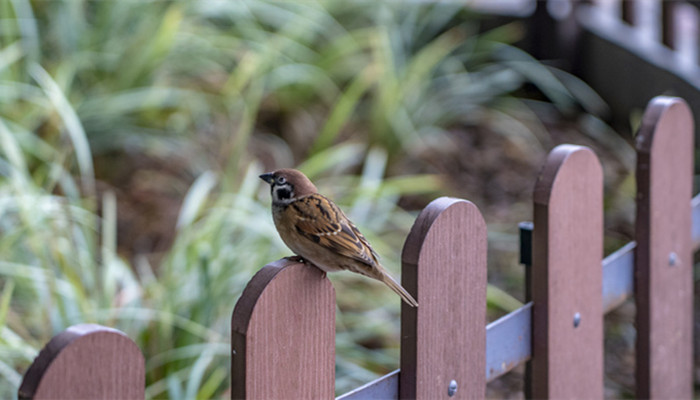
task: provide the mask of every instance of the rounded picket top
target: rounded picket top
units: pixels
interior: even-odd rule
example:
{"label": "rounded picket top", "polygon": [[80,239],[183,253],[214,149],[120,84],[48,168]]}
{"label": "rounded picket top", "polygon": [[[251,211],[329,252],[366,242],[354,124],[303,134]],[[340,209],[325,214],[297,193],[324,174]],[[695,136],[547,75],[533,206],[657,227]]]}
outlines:
{"label": "rounded picket top", "polygon": [[676,154],[681,155],[683,149],[688,150],[693,149],[693,142],[694,122],[691,110],[683,98],[664,96],[657,96],[650,101],[644,113],[640,127],[636,137],[636,149],[639,155],[649,155],[652,150],[662,154],[672,154],[665,147],[672,146],[676,148]]}
{"label": "rounded picket top", "polygon": [[693,336],[693,267],[691,199],[693,190],[694,124],[692,113],[686,102],[679,98],[660,96],[651,100],[645,112],[637,137],[636,147],[638,156],[636,173],[637,187],[637,201],[635,265],[635,298],[637,310],[636,321],[637,330],[636,363],[637,398],[691,398],[693,393],[693,360],[692,356]]}
{"label": "rounded picket top", "polygon": [[[559,187],[571,185],[583,185],[585,181],[593,180],[596,185],[600,181],[602,191],[602,167],[595,153],[589,147],[568,144],[564,144],[556,147],[550,152],[536,182],[533,194],[533,200],[535,204],[544,205],[549,205],[554,192],[558,190],[566,190]],[[575,197],[577,192],[573,191],[569,196]]]}
{"label": "rounded picket top", "polygon": [[25,374],[18,393],[19,399],[113,399],[118,398],[143,399],[145,395],[145,367],[144,358],[138,346],[121,331],[94,324],[80,324],[72,326],[52,338],[41,351]]}
{"label": "rounded picket top", "polygon": [[406,240],[402,255],[402,286],[417,299],[420,306],[415,308],[402,304],[401,333],[400,398],[434,398],[438,392],[458,398],[483,398],[485,394],[485,376],[487,256],[487,229],[482,215],[474,204],[465,200],[443,197],[432,201],[419,215]]}
{"label": "rounded picket top", "polygon": [[574,397],[603,398],[603,314],[602,295],[603,221],[603,177],[602,168],[595,153],[586,147],[571,145],[560,145],[551,151],[539,176],[533,194],[534,208],[533,255],[531,287],[533,306],[533,345],[530,396],[536,398],[569,398]]}
{"label": "rounded picket top", "polygon": [[335,387],[335,290],[322,271],[312,266],[283,259],[264,266],[249,282],[235,306],[232,317],[232,345],[231,398],[333,398]]}

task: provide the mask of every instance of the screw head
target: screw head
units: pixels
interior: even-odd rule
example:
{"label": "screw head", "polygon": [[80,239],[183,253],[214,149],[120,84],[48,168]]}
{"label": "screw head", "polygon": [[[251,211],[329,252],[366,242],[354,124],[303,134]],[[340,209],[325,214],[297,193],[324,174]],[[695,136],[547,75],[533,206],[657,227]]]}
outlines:
{"label": "screw head", "polygon": [[448,387],[448,396],[451,397],[455,395],[457,391],[458,385],[456,381],[457,380],[451,380]]}
{"label": "screw head", "polygon": [[677,255],[675,252],[671,252],[669,255],[669,262],[668,260],[669,266],[675,266],[677,262]]}
{"label": "screw head", "polygon": [[580,325],[581,319],[581,314],[578,312],[577,311],[574,315],[573,322],[574,327],[576,328]]}

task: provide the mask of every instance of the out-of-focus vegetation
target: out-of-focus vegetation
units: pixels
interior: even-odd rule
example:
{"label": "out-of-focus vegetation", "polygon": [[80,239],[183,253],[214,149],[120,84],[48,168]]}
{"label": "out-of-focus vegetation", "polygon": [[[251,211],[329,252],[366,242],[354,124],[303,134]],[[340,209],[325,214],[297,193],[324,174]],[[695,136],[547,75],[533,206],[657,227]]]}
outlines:
{"label": "out-of-focus vegetation", "polygon": [[[187,1],[165,2],[0,0],[0,398],[15,396],[24,371],[50,337],[75,323],[92,322],[120,328],[138,343],[147,359],[147,397],[204,398],[224,395],[229,385],[229,323],[234,303],[257,268],[288,253],[275,231],[269,212],[269,195],[256,175],[274,167],[298,166],[345,209],[398,276],[401,245],[416,215],[415,208],[441,193],[468,195],[489,210],[488,188],[453,179],[441,173],[460,173],[457,160],[476,168],[486,153],[475,153],[474,130],[496,137],[509,158],[530,160],[542,155],[553,144],[542,115],[575,115],[583,109],[585,126],[602,126],[594,115],[604,108],[598,98],[575,78],[541,64],[513,45],[523,33],[517,24],[484,31],[479,17],[456,5],[325,1],[291,2],[239,1]],[[379,284],[348,274],[332,275],[338,296],[337,389],[340,393],[397,368],[399,299]],[[494,285],[489,292],[489,307],[506,311],[521,304]],[[495,226],[490,240],[512,246],[517,240]]]}

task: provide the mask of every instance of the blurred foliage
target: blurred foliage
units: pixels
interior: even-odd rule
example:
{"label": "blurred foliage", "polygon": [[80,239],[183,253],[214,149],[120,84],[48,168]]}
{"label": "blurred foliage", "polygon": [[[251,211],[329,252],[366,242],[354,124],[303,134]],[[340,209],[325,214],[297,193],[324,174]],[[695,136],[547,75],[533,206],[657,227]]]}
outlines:
{"label": "blurred foliage", "polygon": [[[520,39],[523,31],[516,23],[483,32],[480,17],[457,5],[378,2],[157,1],[153,2],[0,0],[0,385],[0,398],[15,397],[23,372],[49,338],[74,323],[95,322],[121,329],[137,342],[147,358],[147,397],[204,398],[224,396],[229,384],[229,325],[233,304],[252,275],[261,266],[288,253],[276,233],[270,217],[269,196],[256,176],[268,168],[297,165],[348,212],[397,276],[401,246],[416,214],[398,206],[401,199],[418,197],[420,202],[450,190],[432,163],[436,154],[456,149],[455,135],[472,126],[496,134],[524,155],[541,154],[552,145],[541,114],[575,115],[588,110],[585,121],[598,127],[604,104],[578,79],[539,63],[511,44]],[[341,393],[397,368],[399,299],[379,284],[352,274],[331,275],[338,294],[337,351],[337,390]],[[167,181],[146,177],[145,186],[168,186],[180,197],[179,210],[173,220],[170,246],[158,256],[119,244],[120,200],[128,189],[120,186],[134,159],[150,159],[163,169],[174,165],[177,173]],[[489,309],[509,311],[521,303],[495,286],[489,289]]]}

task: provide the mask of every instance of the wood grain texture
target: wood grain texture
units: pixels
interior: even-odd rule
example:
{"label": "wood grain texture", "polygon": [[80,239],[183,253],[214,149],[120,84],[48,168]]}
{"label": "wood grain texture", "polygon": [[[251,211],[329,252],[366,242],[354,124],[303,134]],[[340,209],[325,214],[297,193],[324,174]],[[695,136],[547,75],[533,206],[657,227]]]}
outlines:
{"label": "wood grain texture", "polygon": [[143,399],[145,387],[145,367],[143,355],[134,342],[121,332],[117,330],[93,324],[79,324],[71,327],[54,337],[41,351],[25,374],[18,393],[19,399]]}
{"label": "wood grain texture", "polygon": [[[532,369],[529,395],[534,398],[603,398],[603,319],[602,296],[603,218],[603,180],[602,169],[596,155],[588,148],[563,144],[551,151],[536,184],[534,194],[534,216],[532,282],[533,316],[533,348]],[[580,316],[580,323],[576,328],[574,321],[577,312]]]}
{"label": "wood grain texture", "polygon": [[692,115],[686,103],[679,98],[657,97],[651,101],[645,113],[637,138],[638,163],[637,168],[637,201],[635,282],[637,313],[637,397],[642,398],[691,398],[693,394],[692,326],[693,320],[693,269],[690,204],[692,195],[694,145],[693,140],[694,125]]}
{"label": "wood grain texture", "polygon": [[335,381],[335,292],[331,283],[320,270],[312,266],[283,259],[263,267],[249,282],[234,309],[232,320],[232,398],[261,399],[334,399]]}
{"label": "wood grain texture", "polygon": [[457,391],[451,399],[476,399],[485,397],[485,347],[487,260],[487,229],[482,216],[475,205],[468,201],[443,197],[431,202],[419,215],[405,243],[402,255],[402,281],[404,286],[419,302],[420,306],[414,309],[402,303],[401,340],[401,369],[399,381],[401,399],[415,398],[426,399],[448,398],[448,386],[453,379],[457,382]]}

